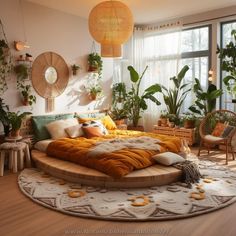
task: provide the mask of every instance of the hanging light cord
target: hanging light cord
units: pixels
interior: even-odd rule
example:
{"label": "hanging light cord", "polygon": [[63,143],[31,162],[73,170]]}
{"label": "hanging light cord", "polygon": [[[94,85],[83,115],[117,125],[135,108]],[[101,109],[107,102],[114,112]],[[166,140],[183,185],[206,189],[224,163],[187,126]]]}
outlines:
{"label": "hanging light cord", "polygon": [[19,0],[19,5],[21,16],[22,23],[23,29],[24,39],[26,43],[27,41],[27,40],[25,28],[25,21],[24,17],[22,4],[22,0]]}

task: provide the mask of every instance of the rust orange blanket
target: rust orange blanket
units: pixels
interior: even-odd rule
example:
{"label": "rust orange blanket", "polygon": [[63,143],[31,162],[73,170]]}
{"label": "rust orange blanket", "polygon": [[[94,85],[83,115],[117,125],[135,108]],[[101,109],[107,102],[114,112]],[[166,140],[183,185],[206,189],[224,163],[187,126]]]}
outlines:
{"label": "rust orange blanket", "polygon": [[[64,138],[50,143],[47,149],[47,155],[60,159],[69,161],[91,168],[98,170],[111,176],[114,178],[120,178],[133,171],[134,170],[145,168],[154,164],[155,162],[151,157],[159,152],[170,151],[179,153],[180,147],[180,139],[176,137],[172,137],[163,135],[159,135],[152,133],[147,133],[134,131],[118,130],[109,131],[108,135],[102,137],[89,139],[82,137],[74,139]],[[107,151],[112,142],[116,142],[116,147],[111,149],[111,151]],[[144,142],[142,145],[143,140],[150,142],[150,145]],[[109,147],[104,152],[104,147]],[[124,141],[120,141],[118,140],[126,140]],[[147,148],[148,145],[151,148]]]}

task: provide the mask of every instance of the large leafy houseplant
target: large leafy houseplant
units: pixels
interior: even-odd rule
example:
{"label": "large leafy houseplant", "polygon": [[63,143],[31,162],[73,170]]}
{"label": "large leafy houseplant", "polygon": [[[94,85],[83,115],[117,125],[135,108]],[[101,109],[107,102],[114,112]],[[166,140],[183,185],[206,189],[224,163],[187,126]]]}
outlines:
{"label": "large leafy houseplant", "polygon": [[141,112],[142,112],[148,108],[148,106],[146,102],[146,100],[150,100],[156,104],[156,105],[160,105],[161,104],[154,95],[154,94],[161,91],[161,86],[157,84],[155,84],[147,88],[142,92],[140,90],[140,86],[141,82],[148,67],[147,65],[146,67],[140,76],[137,72],[132,66],[128,66],[128,69],[130,73],[130,79],[132,83],[131,89],[127,92],[126,101],[124,105],[125,108],[128,112],[128,118],[132,123],[133,126],[136,127],[138,126],[138,122],[141,117]]}
{"label": "large leafy houseplant", "polygon": [[217,51],[218,54],[219,52],[219,57],[221,60],[221,69],[229,74],[223,79],[223,81],[226,86],[227,91],[232,95],[232,102],[236,102],[236,30],[232,30],[231,34],[234,40],[229,42],[225,47],[225,48],[220,49],[218,46]]}
{"label": "large leafy houseplant", "polygon": [[186,73],[189,69],[188,65],[184,66],[178,74],[179,75],[170,78],[170,79],[174,84],[173,88],[170,88],[168,89],[164,86],[160,84],[159,86],[161,87],[161,92],[169,114],[175,114],[178,118],[179,116],[180,110],[183,103],[187,95],[191,89],[191,88],[186,87],[190,84],[184,83],[184,78]]}
{"label": "large leafy houseplant", "polygon": [[8,112],[9,124],[10,122],[11,128],[11,136],[14,137],[15,137],[19,136],[19,133],[21,126],[23,118],[26,118],[24,117],[33,113],[29,112],[24,112],[20,114],[19,112]]}
{"label": "large leafy houseplant", "polygon": [[198,79],[195,79],[195,83],[193,88],[194,94],[195,92],[196,98],[195,102],[191,107],[190,105],[189,110],[193,112],[202,116],[206,116],[206,115],[214,110],[215,110],[216,104],[216,99],[220,97],[223,93],[224,92],[220,89],[217,89],[215,85],[211,84],[208,87],[207,91],[204,91]]}

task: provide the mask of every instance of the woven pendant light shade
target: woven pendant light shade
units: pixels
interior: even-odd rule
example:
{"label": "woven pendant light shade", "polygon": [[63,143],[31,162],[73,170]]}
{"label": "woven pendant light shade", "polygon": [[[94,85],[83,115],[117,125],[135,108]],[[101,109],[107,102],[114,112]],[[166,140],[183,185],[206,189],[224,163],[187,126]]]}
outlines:
{"label": "woven pendant light shade", "polygon": [[90,13],[89,18],[89,30],[92,36],[97,42],[101,44],[101,57],[121,57],[121,45],[129,39],[132,34],[133,30],[133,18],[132,14],[130,10],[126,5],[121,2],[117,1],[105,1],[95,6]]}

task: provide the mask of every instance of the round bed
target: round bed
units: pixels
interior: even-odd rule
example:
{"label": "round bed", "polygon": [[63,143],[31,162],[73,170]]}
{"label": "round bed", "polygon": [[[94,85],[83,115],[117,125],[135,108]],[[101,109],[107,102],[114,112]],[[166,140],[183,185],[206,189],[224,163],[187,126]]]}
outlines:
{"label": "round bed", "polygon": [[143,187],[158,186],[169,184],[173,182],[179,181],[181,179],[182,171],[173,167],[162,166],[157,164],[141,170],[136,170],[132,172],[124,177],[119,179],[115,179],[103,173],[93,169],[82,166],[69,162],[50,157],[45,153],[35,149],[31,151],[32,158],[35,163],[36,167],[53,176],[58,177],[71,182],[74,182],[92,186],[106,187],[129,188]]}

